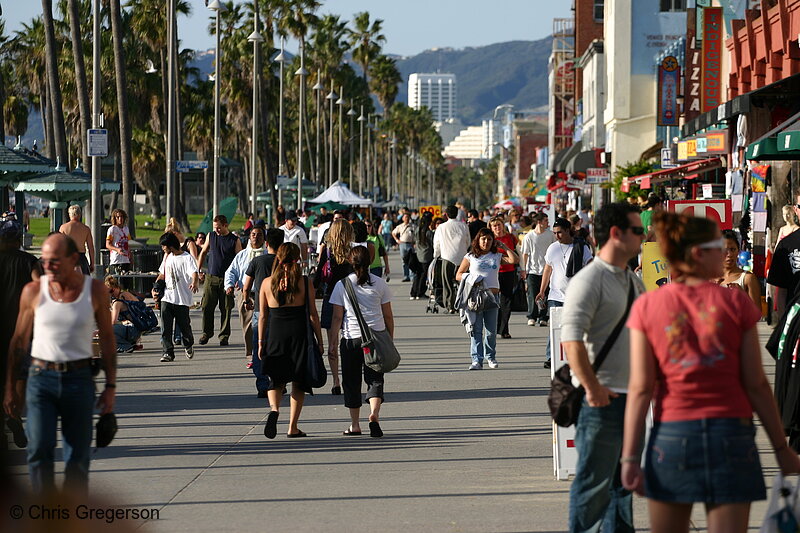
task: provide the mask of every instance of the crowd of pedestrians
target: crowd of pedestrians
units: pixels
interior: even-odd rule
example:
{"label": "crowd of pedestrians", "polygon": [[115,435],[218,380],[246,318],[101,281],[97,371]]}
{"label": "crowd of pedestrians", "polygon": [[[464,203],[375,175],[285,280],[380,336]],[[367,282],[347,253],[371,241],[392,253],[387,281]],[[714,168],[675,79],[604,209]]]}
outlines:
{"label": "crowd of pedestrians", "polygon": [[[760,280],[738,264],[743,240],[735,231],[721,232],[713,221],[662,212],[658,197],[650,197],[644,208],[625,202],[604,205],[591,218],[583,212],[480,212],[447,205],[442,217],[406,210],[372,219],[352,211],[312,214],[285,210],[271,225],[250,216],[243,239],[230,230],[225,216],[216,216],[209,236],[186,238],[173,220],[159,240],[164,256],[153,293],[160,310],[162,362],[174,362],[176,345],[181,344],[188,360],[196,354],[190,314],[195,292],[203,285],[201,346],[214,337],[217,307],[221,315],[219,345],[230,344],[232,308],[238,308],[246,367],[253,372],[257,396],[268,401],[263,435],[276,438],[283,395],[291,396],[286,438],[307,437],[299,423],[306,395],[314,392],[308,369],[326,354],[332,395],[340,395],[349,415],[343,437],[362,436],[361,406],[367,403],[369,436],[382,438],[381,409],[385,400],[386,376],[366,363],[372,347],[365,342],[365,328],[395,335],[389,262],[392,250],[400,255],[410,298],[459,316],[469,340],[469,370],[498,369],[498,339],[511,339],[512,302],[524,293],[526,326],[560,328],[561,347],[547,346],[536,363],[550,369],[555,349],[563,350],[575,384],[584,392],[573,441],[579,457],[569,495],[569,531],[633,531],[633,492],[647,496],[652,531],[688,531],[692,503],[705,504],[710,531],[745,531],[751,502],[766,497],[763,474],[755,444],[754,412],[758,415],[783,473],[800,473],[800,399],[786,361],[800,334],[793,316],[800,314],[800,276],[795,268],[800,249],[795,233],[787,232],[776,250],[768,281],[780,290],[782,316],[772,348],[779,360],[775,400],[763,370],[756,326],[762,317]],[[113,411],[117,353],[138,350],[144,333],[131,314],[141,297],[125,289],[114,276],[131,267],[126,213],[115,209],[107,236],[112,275],[99,283],[88,277],[95,265],[81,260],[92,244],[75,209],[71,221],[44,241],[40,263],[19,250],[21,231],[16,221],[0,221],[0,272],[7,309],[15,309],[16,328],[2,328],[5,421],[15,428],[24,402],[27,412],[28,459],[34,490],[52,489],[55,422],[60,416],[68,483],[86,490],[94,390],[90,365],[94,330],[104,359],[106,385],[99,402],[103,412]],[[671,270],[670,283],[646,293],[640,270],[642,243],[650,239],[658,242]],[[53,394],[52,380],[75,382],[69,393]],[[652,406],[650,437],[644,441],[645,416]]]}

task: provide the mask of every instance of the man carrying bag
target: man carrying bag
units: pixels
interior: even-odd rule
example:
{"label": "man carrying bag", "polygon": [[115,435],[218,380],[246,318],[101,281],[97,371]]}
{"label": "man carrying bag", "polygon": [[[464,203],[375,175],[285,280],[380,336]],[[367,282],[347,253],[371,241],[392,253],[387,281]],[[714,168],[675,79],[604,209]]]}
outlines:
{"label": "man carrying bag", "polygon": [[632,494],[621,487],[618,472],[623,436],[624,412],[629,371],[629,337],[624,321],[634,298],[644,291],[644,286],[637,276],[627,268],[627,262],[638,254],[644,237],[644,230],[636,207],[623,203],[612,203],[598,210],[595,219],[595,237],[600,248],[597,257],[575,275],[567,288],[561,324],[561,340],[573,375],[572,384],[584,388],[585,394],[576,421],[575,445],[578,455],[575,478],[570,489],[569,532],[597,531],[602,523],[604,531],[634,531],[632,515]]}

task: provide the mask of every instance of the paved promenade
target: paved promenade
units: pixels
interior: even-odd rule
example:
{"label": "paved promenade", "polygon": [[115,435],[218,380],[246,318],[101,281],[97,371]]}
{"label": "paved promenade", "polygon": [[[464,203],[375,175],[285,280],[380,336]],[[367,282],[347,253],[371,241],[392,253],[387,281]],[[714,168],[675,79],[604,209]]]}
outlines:
{"label": "paved promenade", "polygon": [[[549,371],[542,368],[547,329],[525,326],[524,313],[513,315],[510,340],[498,339],[498,369],[469,372],[468,338],[455,315],[425,315],[425,301],[408,301],[409,283],[400,283],[398,253],[391,254],[397,343],[404,362],[386,378],[386,401],[381,413],[385,438],[342,437],[350,419],[340,397],[330,396],[330,384],[306,401],[299,426],[310,438],[287,440],[288,398],[284,398],[277,439],[267,440],[262,433],[269,405],[256,397],[252,373],[245,369],[241,334],[235,331],[230,346],[222,348],[214,341],[198,347],[191,362],[180,354],[173,363],[161,363],[157,335],[145,336],[145,351],[120,355],[117,406],[120,430],[112,445],[93,454],[91,486],[92,495],[120,507],[158,509],[158,520],[130,522],[139,531],[165,532],[248,531],[253,530],[354,532],[369,531],[496,532],[564,531],[566,527],[569,483],[553,479],[551,425],[545,400],[549,385]],[[762,430],[759,439],[769,484],[776,469]],[[648,530],[646,501],[635,498],[637,530]],[[21,450],[11,455],[17,481],[28,484]],[[753,507],[751,529],[756,530],[766,509],[763,502]],[[705,530],[702,507],[696,505],[694,521],[699,531]],[[191,312],[196,338],[200,323],[199,311]],[[766,355],[767,372],[773,374],[771,359]]]}

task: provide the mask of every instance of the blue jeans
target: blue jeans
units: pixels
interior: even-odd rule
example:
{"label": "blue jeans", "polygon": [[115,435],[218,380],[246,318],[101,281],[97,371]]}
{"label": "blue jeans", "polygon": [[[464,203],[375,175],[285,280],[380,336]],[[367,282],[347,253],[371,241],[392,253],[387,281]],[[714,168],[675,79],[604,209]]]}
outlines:
{"label": "blue jeans", "polygon": [[575,444],[578,456],[575,478],[570,488],[569,521],[569,532],[604,532],[625,533],[634,531],[632,512],[632,493],[621,486],[619,461],[622,447],[624,418],[626,395],[621,393],[617,398],[612,398],[609,406],[596,408],[587,405],[585,398],[576,425]]}
{"label": "blue jeans", "polygon": [[[528,273],[526,279],[527,300],[528,308],[527,319],[534,320],[547,320],[548,314],[547,308],[540,310],[536,303],[535,299],[541,289],[542,275],[539,275]],[[549,288],[546,292],[546,295],[549,291]]]}
{"label": "blue jeans", "polygon": [[[495,360],[496,354],[496,341],[498,317],[499,308],[495,308],[476,313],[476,317],[470,337],[470,354],[473,363],[483,364],[484,358],[491,361]],[[494,298],[499,298],[496,294]]]}
{"label": "blue jeans", "polygon": [[409,243],[402,243],[402,241],[399,245],[399,249],[403,263],[403,267],[404,279],[409,279],[413,277],[412,273],[409,268],[407,258],[408,254],[412,253],[413,249],[413,244]]}
{"label": "blue jeans", "polygon": [[374,267],[370,268],[370,273],[378,277],[383,277],[383,268],[384,267],[380,266],[378,267]]}
{"label": "blue jeans", "polygon": [[[258,355],[261,348],[259,341],[258,329],[259,311],[254,311],[252,320],[253,330],[252,338],[253,342],[252,370],[256,380],[256,388],[258,393],[266,393],[269,389],[271,385],[269,377],[261,373],[261,361]],[[268,335],[268,326],[266,332]]]}
{"label": "blue jeans", "polygon": [[141,336],[140,332],[133,326],[120,323],[112,324],[118,350],[127,351],[133,347]]}
{"label": "blue jeans", "polygon": [[88,481],[91,443],[93,434],[92,421],[95,398],[95,391],[90,366],[64,373],[53,370],[46,370],[32,365],[29,370],[26,393],[27,418],[26,431],[29,442],[27,449],[27,459],[34,494],[55,491],[54,466],[58,421],[60,415],[63,440],[63,456],[65,463],[65,487],[79,495],[85,495],[88,490]]}
{"label": "blue jeans", "polygon": [[[555,307],[563,307],[564,303],[559,301],[551,300],[547,300],[547,304],[548,312],[549,314],[549,309]],[[548,342],[546,348],[546,361],[551,361],[551,351],[550,338],[548,334]]]}

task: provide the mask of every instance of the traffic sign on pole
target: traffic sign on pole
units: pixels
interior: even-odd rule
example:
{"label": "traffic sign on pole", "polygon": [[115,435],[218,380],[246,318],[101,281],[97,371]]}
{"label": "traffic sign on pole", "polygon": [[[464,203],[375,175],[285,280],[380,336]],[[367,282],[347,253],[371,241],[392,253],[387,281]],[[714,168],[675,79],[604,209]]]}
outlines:
{"label": "traffic sign on pole", "polygon": [[176,163],[176,172],[187,172],[191,170],[204,170],[209,168],[208,161],[204,160],[197,161],[193,160],[185,161],[178,160]]}
{"label": "traffic sign on pole", "polygon": [[106,129],[90,129],[87,131],[88,145],[88,157],[108,157],[108,133]]}

